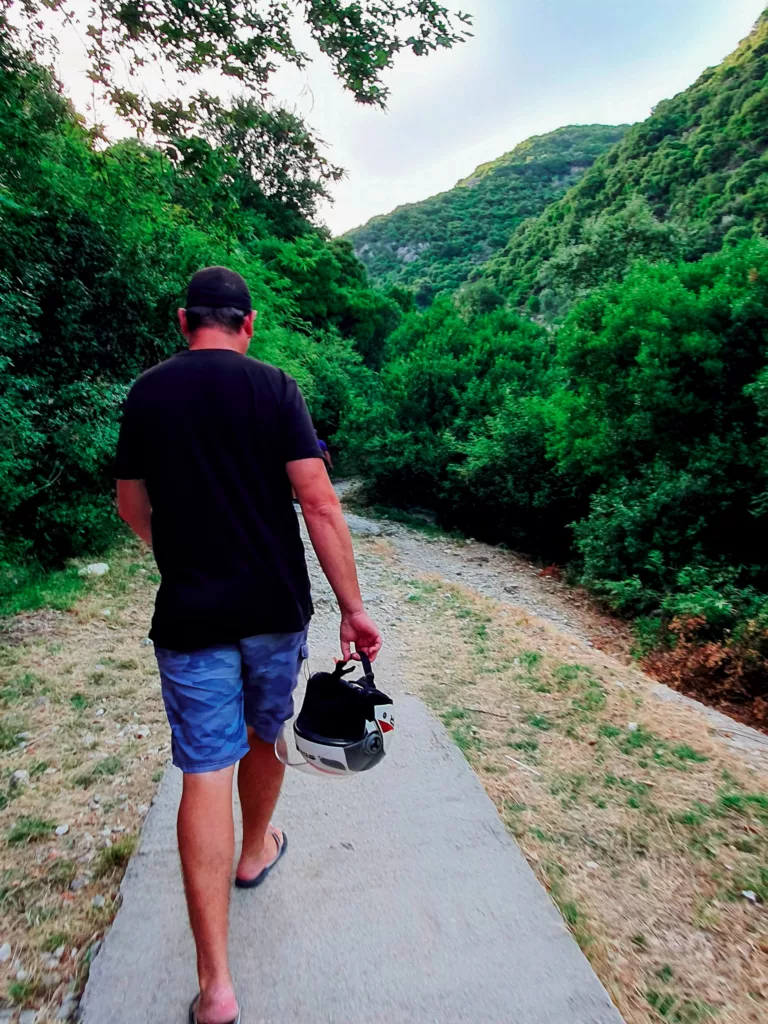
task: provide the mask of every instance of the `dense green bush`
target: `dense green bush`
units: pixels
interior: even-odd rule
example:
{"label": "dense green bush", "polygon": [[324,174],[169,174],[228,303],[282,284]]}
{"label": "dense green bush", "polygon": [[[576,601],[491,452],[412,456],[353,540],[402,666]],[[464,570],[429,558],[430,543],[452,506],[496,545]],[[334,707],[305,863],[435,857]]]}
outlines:
{"label": "dense green bush", "polygon": [[659,602],[663,594],[678,587],[679,572],[686,566],[739,567],[743,581],[768,585],[765,494],[768,476],[765,448],[766,430],[753,392],[768,362],[765,326],[768,309],[768,242],[751,242],[693,264],[637,266],[621,284],[599,290],[575,308],[558,335],[558,356],[569,385],[557,396],[550,449],[562,471],[587,482],[592,493],[590,512],[575,526],[576,547],[583,559],[583,579],[623,609],[637,611]]}
{"label": "dense green bush", "polygon": [[[700,595],[725,573],[733,590],[743,595],[768,590],[765,538],[768,521],[765,395],[768,307],[768,242],[754,240],[692,264],[636,264],[622,283],[601,287],[574,307],[561,329],[553,333],[505,309],[474,316],[447,299],[437,301],[426,314],[410,314],[387,342],[384,364],[364,408],[354,407],[343,430],[380,500],[434,505],[444,523],[551,558],[569,558],[580,579],[619,611],[635,614],[661,610],[668,620],[684,612],[674,596],[700,594],[689,614],[703,614],[719,634],[733,627],[734,617],[719,620]],[[751,603],[745,596],[731,602],[736,618]]]}
{"label": "dense green bush", "polygon": [[[375,349],[402,316],[399,304],[371,291],[348,243],[332,241],[302,218],[302,202],[313,205],[318,191],[306,185],[314,170],[305,153],[299,154],[292,178],[286,156],[278,200],[269,200],[240,157],[199,137],[180,139],[168,153],[131,141],[99,148],[46,72],[0,40],[0,401],[0,561],[5,567],[0,590],[14,589],[32,561],[48,567],[108,544],[115,528],[111,474],[120,406],[131,381],[146,368],[183,347],[174,319],[190,275],[201,266],[224,262],[247,278],[259,314],[253,354],[280,364],[301,380],[321,431],[334,431],[351,391],[366,373],[360,353]],[[285,194],[294,182],[293,200]]]}

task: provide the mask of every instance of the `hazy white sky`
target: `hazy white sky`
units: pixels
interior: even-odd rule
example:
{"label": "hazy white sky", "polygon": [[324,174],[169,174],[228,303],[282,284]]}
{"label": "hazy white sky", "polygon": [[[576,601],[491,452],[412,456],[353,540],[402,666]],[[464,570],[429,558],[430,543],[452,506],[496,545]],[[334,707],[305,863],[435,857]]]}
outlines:
{"label": "hazy white sky", "polygon": [[[348,170],[347,178],[334,187],[335,204],[322,210],[323,220],[338,234],[396,206],[448,189],[482,162],[494,159],[527,137],[573,123],[622,123],[645,119],[655,104],[689,86],[706,66],[720,62],[751,29],[766,0],[468,0],[445,3],[475,15],[474,38],[452,50],[424,58],[402,57],[389,77],[392,94],[387,113],[357,105],[333,77],[321,55],[307,71],[281,70],[271,84],[276,100],[302,114],[328,145],[328,157]],[[77,39],[63,37],[59,71],[79,109],[84,110],[92,94],[81,73],[83,62]],[[208,75],[203,84],[212,92],[224,94],[227,84]],[[110,121],[103,108],[96,113],[101,120]]]}

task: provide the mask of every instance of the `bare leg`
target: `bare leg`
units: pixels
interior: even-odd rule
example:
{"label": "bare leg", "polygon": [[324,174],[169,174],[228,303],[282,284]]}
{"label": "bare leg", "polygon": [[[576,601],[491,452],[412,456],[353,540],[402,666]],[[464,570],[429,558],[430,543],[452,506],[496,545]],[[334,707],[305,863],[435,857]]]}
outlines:
{"label": "bare leg", "polygon": [[178,840],[190,921],[196,945],[200,995],[196,1010],[200,1024],[224,1024],[236,1018],[238,1009],[228,965],[228,915],[232,865],[234,853],[234,832],[232,812],[232,781],[234,767],[217,771],[184,775],[183,791],[178,817]]}
{"label": "bare leg", "polygon": [[249,726],[248,733],[250,752],[239,762],[238,777],[238,788],[243,818],[243,846],[237,872],[237,876],[247,881],[256,877],[264,867],[274,860],[277,853],[277,845],[274,837],[269,831],[270,819],[278,798],[284,775],[284,766],[276,757],[273,745],[260,740]]}

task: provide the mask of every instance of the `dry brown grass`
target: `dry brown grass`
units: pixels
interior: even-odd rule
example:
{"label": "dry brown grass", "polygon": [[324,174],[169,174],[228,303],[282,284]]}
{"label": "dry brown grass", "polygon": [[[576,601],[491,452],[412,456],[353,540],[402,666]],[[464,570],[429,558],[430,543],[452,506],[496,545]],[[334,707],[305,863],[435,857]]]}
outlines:
{"label": "dry brown grass", "polygon": [[[409,581],[410,603],[421,611],[399,637],[410,649],[409,682],[439,714],[482,781],[540,880],[546,885],[575,936],[629,1024],[665,1021],[689,1024],[712,1020],[754,1024],[768,1020],[768,794],[760,789],[760,779],[711,735],[704,717],[691,708],[659,703],[647,678],[598,651],[577,645],[531,617],[434,578]],[[742,895],[743,889],[757,893],[757,905]],[[392,564],[391,553],[377,553]]]}
{"label": "dry brown grass", "polygon": [[[155,581],[153,560],[136,543],[110,559],[110,573],[92,583],[70,613],[41,612],[19,618],[2,637],[0,659],[0,944],[9,943],[13,955],[0,966],[0,995],[14,1005],[40,1007],[40,1022],[50,1019],[68,991],[82,979],[99,940],[116,912],[119,881],[168,754],[169,742],[152,648],[139,642],[146,634]],[[15,786],[12,773],[26,770],[30,781]],[[69,832],[57,838],[55,827],[68,824]]]}

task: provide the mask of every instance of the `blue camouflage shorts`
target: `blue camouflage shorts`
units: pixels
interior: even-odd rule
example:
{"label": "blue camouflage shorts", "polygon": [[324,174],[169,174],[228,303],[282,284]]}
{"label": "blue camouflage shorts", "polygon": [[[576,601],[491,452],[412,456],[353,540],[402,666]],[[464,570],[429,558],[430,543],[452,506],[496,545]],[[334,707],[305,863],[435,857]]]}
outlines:
{"label": "blue camouflage shorts", "polygon": [[293,694],[303,659],[308,658],[307,629],[296,633],[256,635],[233,644],[219,645],[187,653],[155,647],[160,672],[163,698],[171,730],[173,763],[185,773],[201,773],[229,767],[241,759],[249,750],[246,725],[252,727],[259,738],[268,743],[274,743],[283,723],[293,716]]}

